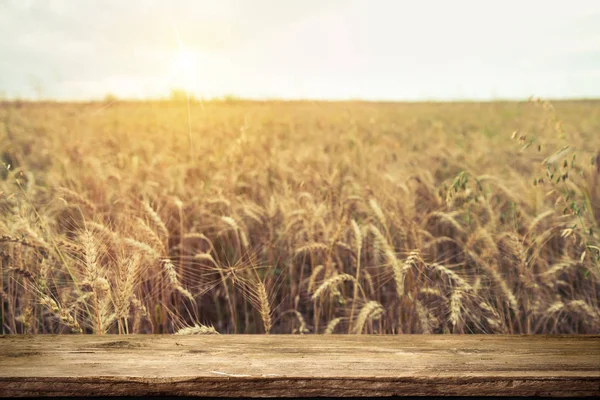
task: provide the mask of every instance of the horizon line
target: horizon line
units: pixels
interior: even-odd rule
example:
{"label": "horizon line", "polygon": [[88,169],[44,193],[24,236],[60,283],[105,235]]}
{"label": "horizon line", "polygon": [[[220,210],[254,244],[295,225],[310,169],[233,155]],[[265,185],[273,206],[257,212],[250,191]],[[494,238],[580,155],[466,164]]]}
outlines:
{"label": "horizon line", "polygon": [[[360,102],[365,103],[484,103],[507,102],[525,102],[539,99],[554,102],[563,102],[600,101],[600,96],[594,97],[555,97],[533,96],[517,98],[505,98],[501,97],[495,98],[414,98],[381,99],[365,98],[325,98],[267,97],[243,97],[232,95],[226,95],[218,97],[202,98],[190,95],[189,100],[194,103],[218,103],[251,102],[259,103],[276,102],[307,102],[340,103]],[[91,98],[87,99],[75,98],[70,99],[52,98],[42,98],[38,99],[30,98],[0,98],[0,103],[4,104],[9,103],[69,103],[73,104],[100,103],[132,103],[155,102],[169,102],[174,103],[188,101],[184,99],[165,97],[131,98],[114,96],[105,98]]]}

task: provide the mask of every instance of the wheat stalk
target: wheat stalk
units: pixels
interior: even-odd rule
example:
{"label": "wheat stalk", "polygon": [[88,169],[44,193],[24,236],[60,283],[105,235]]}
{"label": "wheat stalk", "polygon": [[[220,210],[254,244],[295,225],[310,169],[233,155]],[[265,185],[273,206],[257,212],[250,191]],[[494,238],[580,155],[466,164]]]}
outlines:
{"label": "wheat stalk", "polygon": [[450,297],[450,315],[449,320],[452,326],[456,330],[461,320],[462,302],[463,296],[463,292],[459,290],[454,290]]}
{"label": "wheat stalk", "polygon": [[427,316],[427,310],[419,300],[415,300],[415,307],[419,320],[420,326],[421,324],[422,333],[426,334],[430,334],[431,333],[429,325],[429,320]]}
{"label": "wheat stalk", "polygon": [[365,304],[358,314],[357,320],[354,326],[353,331],[354,334],[361,334],[367,321],[377,319],[383,314],[384,310],[381,304],[376,301],[370,301]]}
{"label": "wheat stalk", "polygon": [[314,290],[316,284],[316,280],[319,274],[323,271],[325,267],[322,265],[318,265],[312,269],[309,279],[308,288],[307,286],[308,293],[312,293]]}
{"label": "wheat stalk", "polygon": [[189,300],[195,304],[195,299],[189,291],[182,286],[177,275],[175,268],[170,259],[166,258],[160,259],[160,264],[166,275],[168,281],[173,289],[174,289],[180,293]]}
{"label": "wheat stalk", "polygon": [[42,293],[40,295],[40,304],[44,306],[54,314],[59,320],[62,323],[70,329],[74,333],[84,333],[81,327],[75,318],[63,308],[59,306],[57,302],[50,297]]}
{"label": "wheat stalk", "polygon": [[336,317],[338,318],[334,318],[329,321],[326,328],[324,332],[324,334],[333,334],[336,328],[341,321],[343,319],[340,317]]}
{"label": "wheat stalk", "polygon": [[[362,243],[363,239],[361,230],[357,222],[352,218],[351,223],[354,239],[354,243],[356,254],[356,270],[355,281],[353,291],[353,296],[351,309],[350,316],[350,320],[353,320],[355,310],[355,306],[358,294],[358,284],[360,275],[361,263],[361,255]],[[350,333],[351,326],[350,324],[348,333]]]}
{"label": "wheat stalk", "polygon": [[162,240],[167,241],[169,236],[168,230],[165,224],[161,218],[155,210],[146,202],[142,202],[142,207],[145,213],[154,224],[157,228],[162,236]]}
{"label": "wheat stalk", "polygon": [[64,187],[59,188],[60,193],[64,199],[64,200],[73,202],[82,205],[91,211],[95,212],[97,208],[91,201],[84,196],[74,191]]}
{"label": "wheat stalk", "polygon": [[352,276],[348,274],[339,274],[327,279],[316,289],[311,298],[315,301],[319,298],[328,290],[332,290],[336,288],[340,283],[347,281],[351,281],[356,282],[356,279]]}
{"label": "wheat stalk", "polygon": [[257,284],[257,294],[259,307],[258,307],[263,323],[264,330],[267,335],[270,332],[272,325],[271,309],[266,289],[264,282],[259,280]]}
{"label": "wheat stalk", "polygon": [[174,335],[210,335],[219,334],[214,327],[196,324],[193,325],[195,326],[180,328]]}

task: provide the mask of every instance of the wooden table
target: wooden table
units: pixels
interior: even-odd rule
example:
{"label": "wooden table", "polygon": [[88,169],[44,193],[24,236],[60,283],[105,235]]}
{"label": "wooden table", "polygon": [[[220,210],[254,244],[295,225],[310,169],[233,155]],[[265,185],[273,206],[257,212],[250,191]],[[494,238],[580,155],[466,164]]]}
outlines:
{"label": "wooden table", "polygon": [[0,397],[48,396],[175,396],[238,397],[311,397],[318,396],[341,397],[385,396],[600,396],[600,335],[572,336],[430,335],[370,336],[225,335],[203,336],[104,336],[67,335],[63,336],[0,336]]}

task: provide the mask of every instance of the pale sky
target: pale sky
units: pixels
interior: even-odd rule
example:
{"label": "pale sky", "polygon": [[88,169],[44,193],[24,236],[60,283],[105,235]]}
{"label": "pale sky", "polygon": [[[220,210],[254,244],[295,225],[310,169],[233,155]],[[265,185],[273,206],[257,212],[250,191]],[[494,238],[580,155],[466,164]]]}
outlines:
{"label": "pale sky", "polygon": [[[0,0],[0,96],[9,98],[102,99],[108,92],[122,98],[165,97],[172,87],[189,89],[195,96],[208,98],[230,94],[253,98],[365,99],[377,100],[522,99],[533,95],[548,98],[600,97],[600,0],[497,0],[418,0],[159,0]],[[183,53],[176,36],[181,38]]]}

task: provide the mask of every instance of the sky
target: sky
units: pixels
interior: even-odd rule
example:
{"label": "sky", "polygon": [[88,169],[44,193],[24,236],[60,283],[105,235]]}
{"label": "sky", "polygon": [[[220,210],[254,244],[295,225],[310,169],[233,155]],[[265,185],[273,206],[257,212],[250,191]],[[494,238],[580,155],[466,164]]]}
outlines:
{"label": "sky", "polygon": [[0,98],[77,100],[102,99],[109,93],[120,98],[142,98],[168,96],[172,88],[187,90],[196,97],[208,98],[232,95],[248,98],[406,100],[523,99],[533,96],[548,98],[600,98],[600,1],[596,0],[454,0],[450,1],[418,0],[127,0],[0,0]]}

